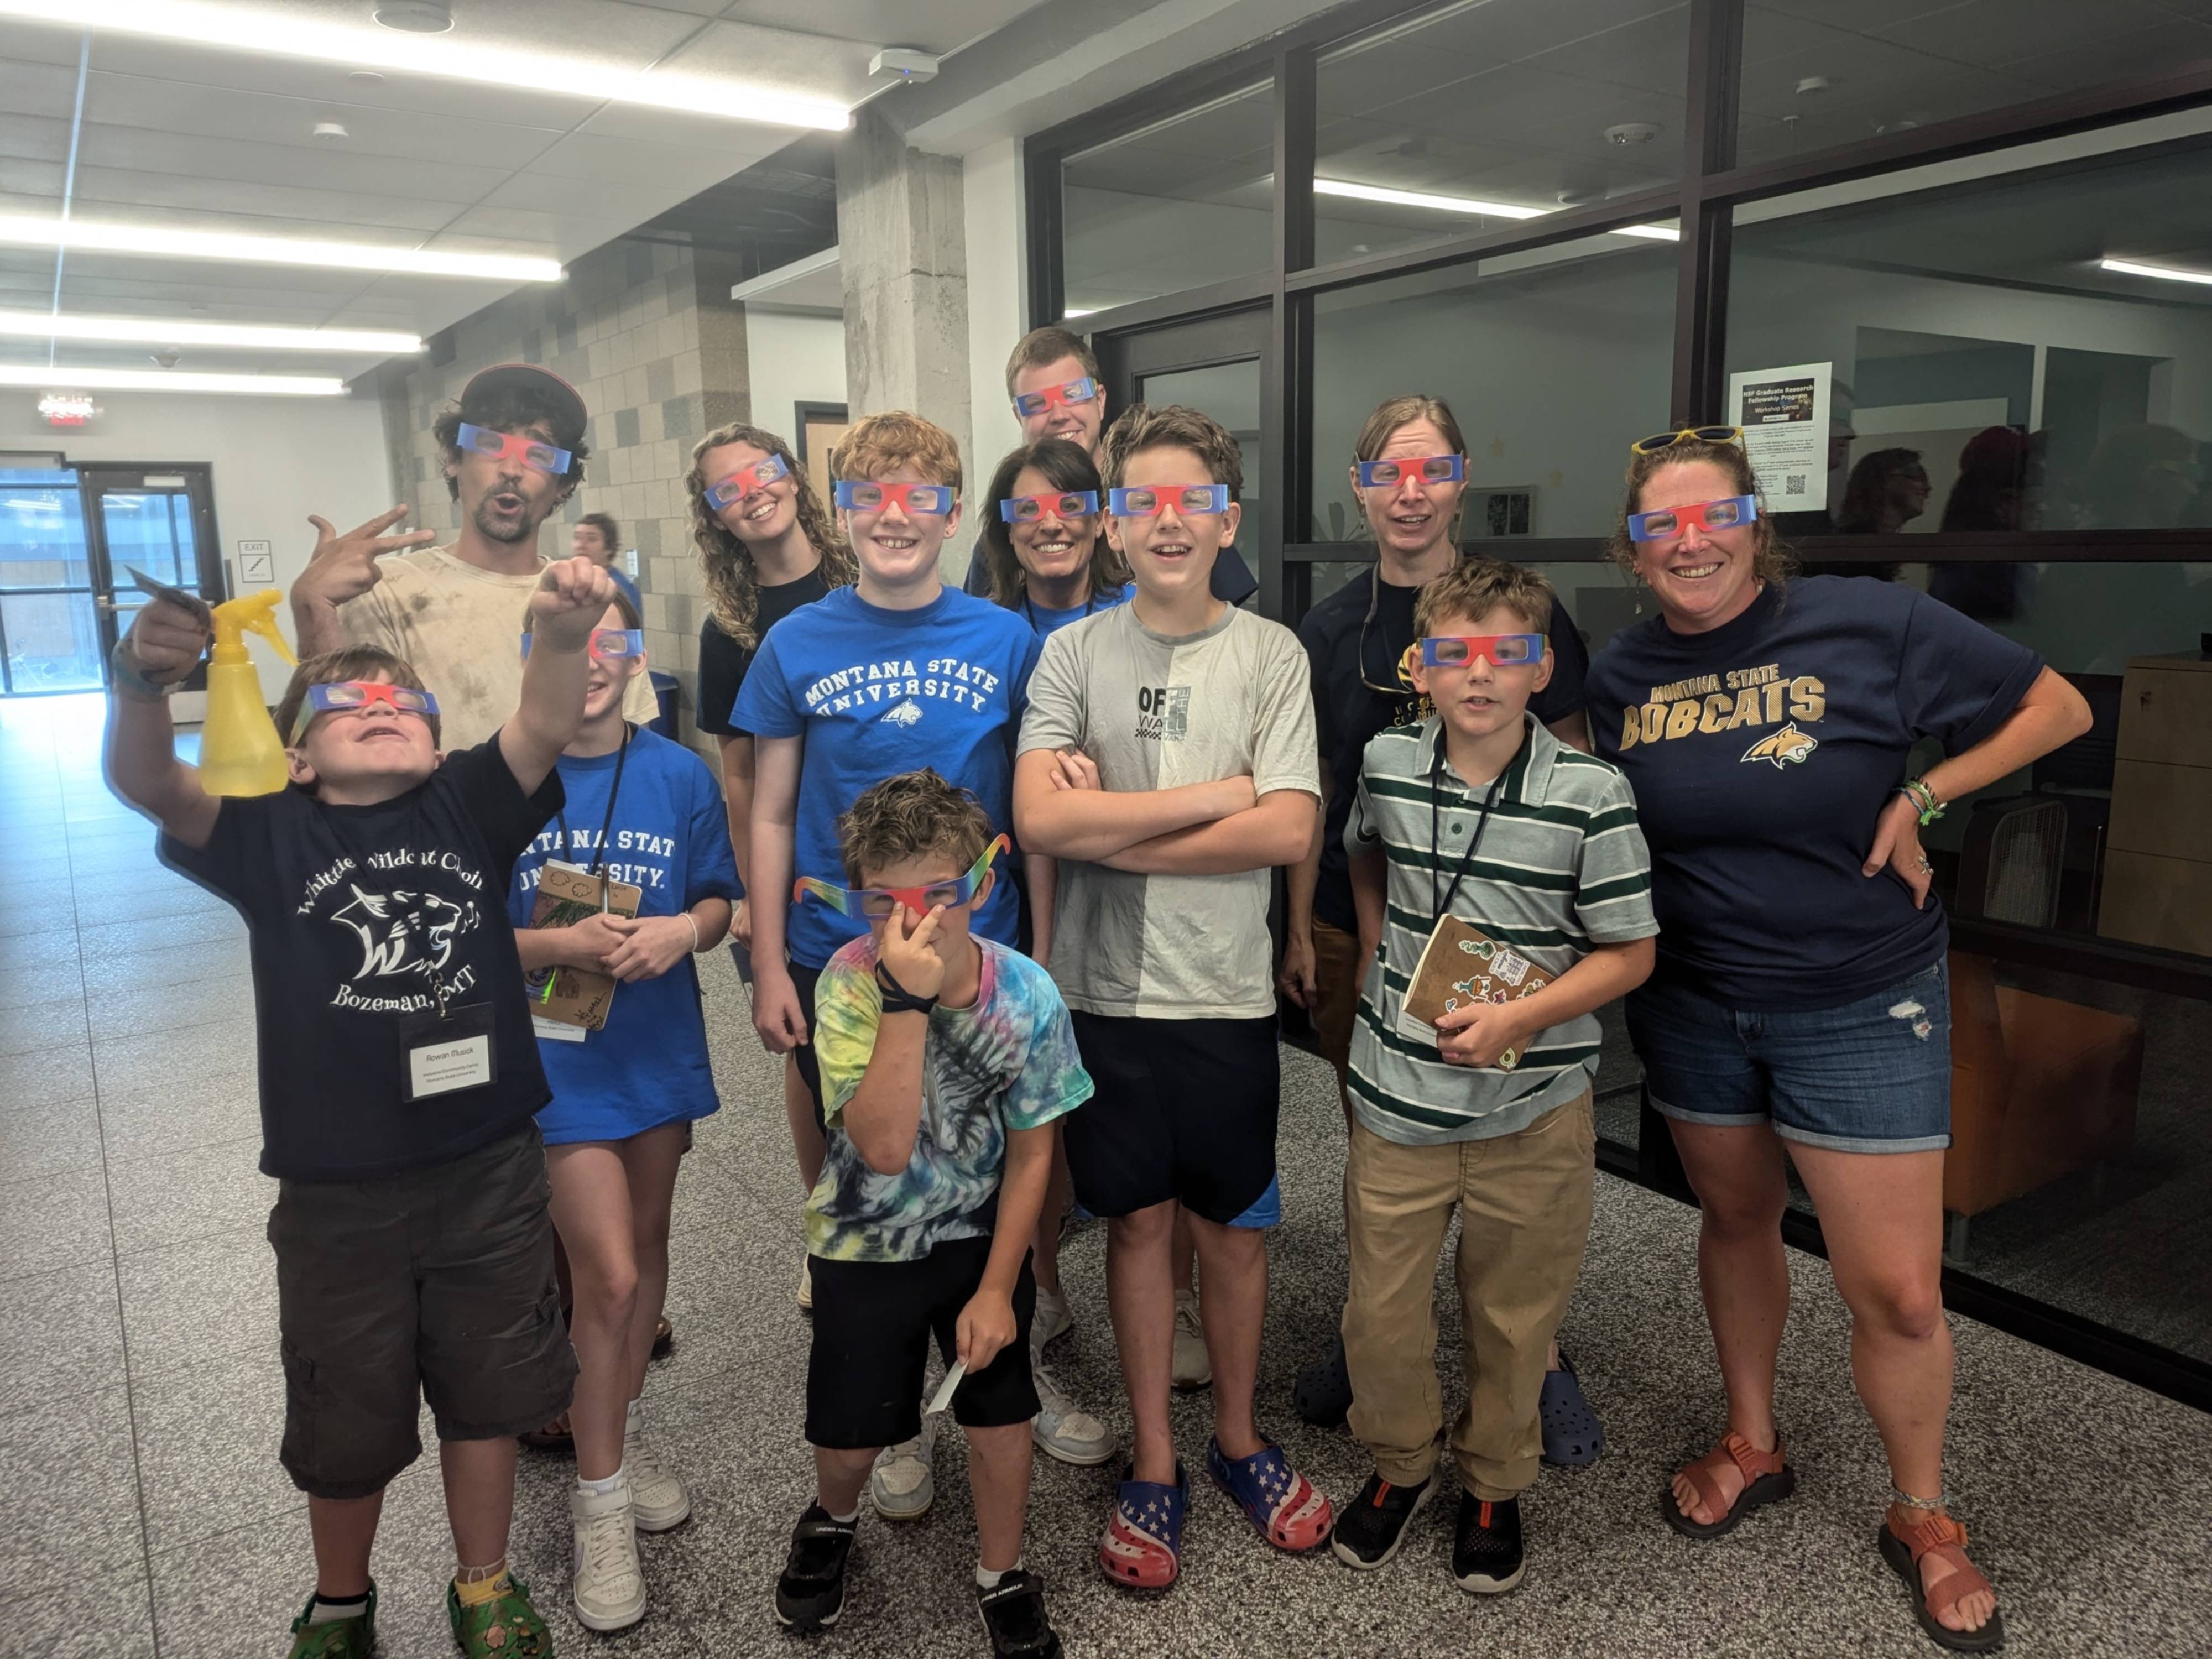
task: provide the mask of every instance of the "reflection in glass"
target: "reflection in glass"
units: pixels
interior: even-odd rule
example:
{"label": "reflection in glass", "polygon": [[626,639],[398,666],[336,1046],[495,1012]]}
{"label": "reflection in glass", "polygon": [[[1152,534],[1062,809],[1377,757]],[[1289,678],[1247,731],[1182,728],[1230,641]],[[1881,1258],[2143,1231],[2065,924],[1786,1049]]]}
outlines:
{"label": "reflection in glass", "polygon": [[1261,495],[1260,425],[1261,367],[1255,359],[1146,375],[1139,382],[1139,399],[1153,405],[1181,404],[1206,413],[1224,427],[1237,442],[1243,473],[1243,489],[1239,499],[1243,512],[1238,538],[1246,549],[1255,544],[1258,528],[1258,503]]}
{"label": "reflection in glass", "polygon": [[70,593],[13,594],[0,598],[0,633],[6,641],[8,687],[12,695],[101,689],[100,640],[89,592]]}
{"label": "reflection in glass", "polygon": [[29,472],[0,470],[0,590],[20,590],[86,585],[89,578],[81,504],[74,473]]}
{"label": "reflection in glass", "polygon": [[100,508],[110,558],[118,588],[129,582],[126,567],[137,568],[163,583],[198,591],[198,562],[189,497],[185,494],[127,493],[106,491],[99,495]]}

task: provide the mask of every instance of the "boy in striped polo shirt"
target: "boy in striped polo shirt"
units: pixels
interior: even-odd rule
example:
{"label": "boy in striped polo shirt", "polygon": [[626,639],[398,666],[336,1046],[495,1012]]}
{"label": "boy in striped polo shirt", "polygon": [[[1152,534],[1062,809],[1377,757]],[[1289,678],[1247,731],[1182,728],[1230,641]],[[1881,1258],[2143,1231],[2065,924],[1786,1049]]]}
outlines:
{"label": "boy in striped polo shirt", "polygon": [[[1337,1518],[1331,1547],[1347,1566],[1377,1569],[1395,1556],[1409,1520],[1435,1492],[1441,1417],[1432,1288],[1437,1257],[1455,1206],[1462,1224],[1455,1271],[1463,1305],[1468,1402],[1449,1437],[1462,1487],[1453,1576],[1468,1592],[1498,1593],[1517,1585],[1525,1567],[1517,1496],[1536,1480],[1541,1442],[1538,1410],[1549,1347],[1578,1273],[1591,1212],[1595,1142],[1590,1081],[1597,1067],[1601,1030],[1591,1012],[1642,982],[1654,962],[1649,860],[1628,783],[1615,767],[1561,744],[1525,708],[1549,676],[1550,587],[1539,574],[1494,559],[1466,561],[1424,587],[1416,606],[1415,688],[1434,708],[1419,725],[1387,729],[1368,744],[1345,840],[1367,971],[1350,1059],[1352,1127],[1346,1182],[1351,1279],[1342,1328],[1353,1394],[1351,1425],[1377,1470]],[[1434,1031],[1399,1017],[1410,977],[1440,916],[1464,920],[1540,970],[1552,982],[1521,1000],[1446,1012]]]}

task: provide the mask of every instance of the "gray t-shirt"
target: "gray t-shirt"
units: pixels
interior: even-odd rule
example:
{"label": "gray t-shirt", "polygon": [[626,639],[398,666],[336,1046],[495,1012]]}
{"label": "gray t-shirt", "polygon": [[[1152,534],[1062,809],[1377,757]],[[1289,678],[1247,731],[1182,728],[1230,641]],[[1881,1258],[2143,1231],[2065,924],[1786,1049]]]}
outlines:
{"label": "gray t-shirt", "polygon": [[[1233,607],[1198,634],[1170,638],[1144,626],[1132,603],[1063,627],[1047,640],[1030,689],[1019,750],[1079,749],[1095,762],[1106,790],[1146,792],[1249,774],[1259,795],[1288,788],[1318,797],[1317,742],[1304,653],[1290,629]],[[1059,862],[1051,971],[1069,1007],[1100,1015],[1172,1018],[1268,1017],[1275,1008],[1267,915],[1272,879],[1268,869],[1205,876],[1141,875],[1068,859]]]}

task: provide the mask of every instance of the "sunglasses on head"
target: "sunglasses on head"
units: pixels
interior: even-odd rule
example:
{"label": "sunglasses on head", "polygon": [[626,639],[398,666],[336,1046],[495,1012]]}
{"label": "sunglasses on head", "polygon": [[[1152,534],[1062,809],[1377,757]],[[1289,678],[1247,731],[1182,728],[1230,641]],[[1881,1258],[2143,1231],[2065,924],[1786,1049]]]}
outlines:
{"label": "sunglasses on head", "polygon": [[[633,629],[598,629],[592,633],[588,645],[589,655],[602,659],[623,659],[644,656],[645,647],[642,630]],[[533,635],[526,631],[521,636],[521,656],[526,660],[531,654]]]}
{"label": "sunglasses on head", "polygon": [[894,504],[910,515],[943,516],[950,513],[955,501],[952,488],[939,484],[839,481],[835,486],[835,505],[847,510],[878,511]]}
{"label": "sunglasses on head", "polygon": [[295,744],[318,714],[358,712],[380,702],[397,714],[410,714],[428,719],[439,714],[438,702],[429,691],[377,681],[352,680],[310,685],[294,723],[290,741]]}
{"label": "sunglasses on head", "polygon": [[1742,428],[1735,426],[1714,425],[1683,428],[1672,432],[1663,432],[1638,440],[1631,447],[1632,453],[1647,455],[1659,453],[1676,444],[1687,441],[1741,445],[1743,438]]}
{"label": "sunglasses on head", "polygon": [[1022,417],[1032,417],[1044,414],[1052,407],[1088,403],[1098,395],[1099,388],[1095,379],[1085,376],[1057,385],[1043,387],[1036,392],[1015,394],[1012,401],[1015,412]]}
{"label": "sunglasses on head", "polygon": [[789,468],[781,456],[772,454],[761,461],[734,471],[708,487],[705,493],[708,501],[717,510],[726,509],[780,479],[789,476]]}
{"label": "sunglasses on head", "polygon": [[1000,503],[1000,517],[1007,524],[1035,522],[1048,511],[1063,519],[1097,515],[1099,507],[1098,495],[1094,489],[1006,498]]}
{"label": "sunglasses on head", "polygon": [[1755,521],[1758,517],[1757,501],[1753,496],[1746,495],[1632,514],[1626,519],[1629,538],[1638,543],[1673,539],[1692,526],[1707,530],[1734,528]]}
{"label": "sunglasses on head", "polygon": [[1547,645],[1542,634],[1510,634],[1478,636],[1425,636],[1419,642],[1422,664],[1428,668],[1468,666],[1479,656],[1487,659],[1493,667],[1528,665],[1540,659]]}
{"label": "sunglasses on head", "polygon": [[1155,517],[1171,504],[1181,515],[1217,514],[1224,513],[1230,503],[1229,486],[1220,483],[1118,488],[1109,491],[1109,509],[1118,517]]}
{"label": "sunglasses on head", "polygon": [[845,915],[878,919],[890,917],[902,904],[918,918],[934,908],[965,903],[973,896],[997,854],[1010,848],[1009,838],[1002,833],[993,839],[966,872],[958,878],[915,887],[844,889],[811,877],[799,878],[793,885],[793,903],[799,903],[811,894]]}
{"label": "sunglasses on head", "polygon": [[515,461],[528,468],[547,473],[564,476],[573,469],[573,456],[569,451],[524,434],[507,434],[463,422],[458,428],[458,444],[462,450],[507,461]]}
{"label": "sunglasses on head", "polygon": [[1356,464],[1361,489],[1392,487],[1407,481],[1426,483],[1463,481],[1465,475],[1465,457],[1452,455],[1363,460]]}

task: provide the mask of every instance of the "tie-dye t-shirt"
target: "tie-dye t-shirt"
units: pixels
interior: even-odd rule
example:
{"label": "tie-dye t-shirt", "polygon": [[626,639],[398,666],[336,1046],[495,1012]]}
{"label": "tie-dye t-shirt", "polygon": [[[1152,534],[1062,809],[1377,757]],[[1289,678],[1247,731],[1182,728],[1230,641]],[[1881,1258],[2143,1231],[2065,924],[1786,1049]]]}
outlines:
{"label": "tie-dye t-shirt", "polygon": [[992,1236],[1009,1130],[1038,1128],[1072,1110],[1091,1097],[1094,1085],[1081,1063],[1067,1012],[1049,975],[1028,958],[988,939],[975,939],[981,955],[979,992],[973,1006],[933,1011],[924,1052],[923,1106],[913,1155],[902,1172],[884,1176],[870,1169],[844,1131],[842,1116],[869,1065],[881,1013],[874,936],[867,933],[837,949],[821,973],[816,990],[814,1031],[828,1130],[826,1163],[806,1207],[809,1251],[828,1260],[890,1262],[922,1260],[941,1242]]}

